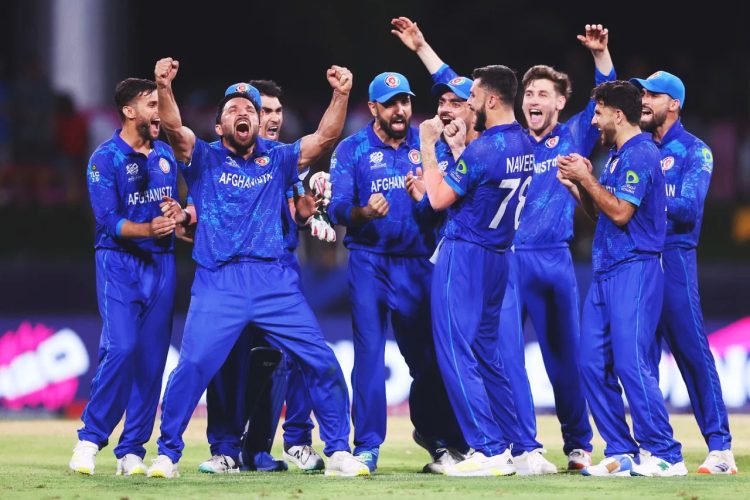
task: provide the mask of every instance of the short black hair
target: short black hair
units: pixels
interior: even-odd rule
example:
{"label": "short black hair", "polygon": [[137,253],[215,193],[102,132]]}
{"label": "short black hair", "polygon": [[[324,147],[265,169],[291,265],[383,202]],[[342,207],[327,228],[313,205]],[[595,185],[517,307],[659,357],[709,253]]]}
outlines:
{"label": "short black hair", "polygon": [[250,80],[249,84],[255,87],[259,91],[262,96],[273,97],[281,99],[282,95],[282,89],[275,81],[271,80]]}
{"label": "short black hair", "polygon": [[115,102],[120,119],[124,122],[125,118],[121,108],[128,105],[136,98],[140,96],[145,96],[150,94],[157,89],[155,81],[137,78],[127,78],[117,84],[115,91]]}
{"label": "short black hair", "polygon": [[499,96],[506,105],[513,106],[516,97],[518,82],[514,71],[506,66],[502,65],[491,65],[474,69],[472,76],[473,80],[481,79],[481,86]]}
{"label": "short black hair", "polygon": [[592,90],[591,97],[596,102],[609,107],[621,110],[630,124],[637,125],[640,123],[642,107],[642,91],[633,84],[627,81],[619,80],[603,82]]}

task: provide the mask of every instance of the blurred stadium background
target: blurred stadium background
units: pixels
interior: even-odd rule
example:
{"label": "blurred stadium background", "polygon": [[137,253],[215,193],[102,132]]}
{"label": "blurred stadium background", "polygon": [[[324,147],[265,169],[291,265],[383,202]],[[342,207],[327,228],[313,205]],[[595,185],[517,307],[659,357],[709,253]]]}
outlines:
{"label": "blurred stadium background", "polygon": [[[750,411],[750,82],[748,8],[744,3],[727,16],[721,8],[691,13],[660,5],[618,4],[618,10],[601,4],[549,5],[467,0],[463,2],[432,1],[290,2],[213,2],[198,10],[178,1],[7,0],[0,21],[0,341],[0,418],[81,413],[96,364],[100,323],[96,301],[92,243],[93,227],[84,178],[85,163],[95,146],[110,137],[118,122],[112,99],[115,83],[128,76],[152,78],[156,59],[169,55],[182,61],[175,87],[184,122],[205,138],[211,138],[214,108],[226,84],[257,78],[273,78],[285,88],[283,138],[289,141],[314,130],[330,95],[323,71],[333,63],[348,66],[356,76],[346,135],[370,119],[365,105],[367,84],[373,75],[388,69],[406,74],[415,91],[413,124],[435,112],[429,77],[417,58],[390,34],[389,19],[402,14],[418,21],[429,42],[459,73],[469,74],[473,67],[502,62],[521,73],[532,64],[551,64],[571,75],[575,91],[562,119],[583,108],[593,81],[591,57],[574,39],[586,23],[600,22],[610,29],[610,47],[620,78],[643,77],[661,68],[681,76],[687,88],[684,124],[712,147],[716,164],[706,206],[699,257],[704,314],[730,411]],[[304,235],[300,250],[304,289],[347,374],[353,364],[345,268],[347,256],[341,232],[337,245],[323,245]],[[178,244],[178,298],[168,371],[176,361],[194,267],[187,245]],[[389,403],[394,412],[403,412],[409,384],[408,372],[393,341],[387,349]],[[528,326],[527,363],[539,410],[548,412],[554,404],[532,328]],[[582,294],[590,281],[590,247],[593,224],[580,218],[573,247]],[[662,365],[662,390],[673,410],[689,411],[689,400],[674,364],[665,352]]]}

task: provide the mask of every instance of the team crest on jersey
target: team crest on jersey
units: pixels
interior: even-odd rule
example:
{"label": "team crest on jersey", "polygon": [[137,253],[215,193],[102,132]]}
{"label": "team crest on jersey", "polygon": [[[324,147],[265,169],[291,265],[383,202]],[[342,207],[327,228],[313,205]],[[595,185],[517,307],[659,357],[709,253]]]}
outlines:
{"label": "team crest on jersey", "polygon": [[616,159],[612,160],[609,166],[610,173],[613,173],[615,169],[618,162],[619,162],[619,158],[614,158]]}
{"label": "team crest on jersey", "polygon": [[412,163],[416,165],[421,163],[421,155],[420,151],[416,149],[413,149],[409,151],[408,155],[409,159]]}
{"label": "team crest on jersey", "polygon": [[137,175],[139,170],[139,166],[135,163],[131,163],[126,166],[126,171],[127,175],[132,176]]}
{"label": "team crest on jersey", "polygon": [[671,169],[674,165],[675,161],[674,157],[670,156],[667,156],[661,160],[661,164],[662,172],[665,172]]}
{"label": "team crest on jersey", "polygon": [[456,77],[449,81],[448,84],[453,86],[462,85],[466,80],[466,78],[464,77]]}
{"label": "team crest on jersey", "polygon": [[554,148],[558,143],[559,141],[559,136],[552,136],[554,137],[549,137],[545,142],[545,146],[550,149]]}
{"label": "team crest on jersey", "polygon": [[383,162],[384,155],[382,151],[373,152],[369,155],[370,167],[371,171],[373,169],[382,168],[386,166]]}
{"label": "team crest on jersey", "polygon": [[263,167],[269,164],[270,160],[270,156],[262,156],[255,159],[254,162],[258,165],[262,167]]}
{"label": "team crest on jersey", "polygon": [[164,174],[168,174],[170,171],[170,165],[167,159],[162,157],[159,161],[159,165],[160,169]]}
{"label": "team crest on jersey", "polygon": [[394,74],[388,74],[385,78],[384,82],[387,86],[391,88],[395,88],[399,86],[400,84],[400,79]]}

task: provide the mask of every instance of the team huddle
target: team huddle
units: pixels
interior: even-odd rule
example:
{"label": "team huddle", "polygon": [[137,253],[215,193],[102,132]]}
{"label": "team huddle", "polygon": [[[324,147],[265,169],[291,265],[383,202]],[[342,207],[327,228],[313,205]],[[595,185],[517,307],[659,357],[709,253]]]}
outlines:
{"label": "team huddle", "polygon": [[[686,89],[678,77],[661,70],[644,79],[617,80],[608,47],[608,29],[588,24],[578,39],[595,60],[595,86],[586,107],[563,124],[558,118],[572,92],[569,76],[546,65],[532,66],[520,80],[526,129],[515,118],[516,73],[502,64],[479,67],[468,77],[459,75],[430,48],[417,24],[403,17],[392,20],[392,33],[420,58],[432,78],[438,114],[412,127],[412,92],[406,76],[386,71],[373,78],[367,90],[372,121],[336,146],[328,171],[307,175],[312,165],[335,146],[343,130],[354,75],[347,68],[333,65],[325,74],[333,93],[316,132],[287,145],[278,141],[283,120],[280,88],[270,80],[229,85],[217,107],[214,142],[203,141],[184,125],[172,89],[180,62],[166,57],[155,64],[155,81],[130,78],[118,83],[114,99],[123,125],[93,153],[86,172],[96,224],[95,251],[98,301],[103,324],[97,372],[69,468],[93,475],[96,456],[124,415],[124,429],[116,448],[117,474],[178,478],[185,430],[202,394],[207,391],[209,459],[199,465],[200,472],[284,471],[289,465],[334,476],[364,476],[376,472],[387,423],[384,353],[388,321],[413,379],[409,399],[414,441],[431,455],[423,472],[459,476],[543,475],[559,472],[537,439],[536,418],[524,361],[523,323],[532,321],[553,391],[569,468],[587,476],[680,476],[688,474],[657,382],[662,340],[668,345],[686,382],[695,416],[710,452],[698,473],[736,474],[727,414],[704,328],[697,285],[696,250],[713,163],[711,149],[680,124]],[[298,226],[307,226],[320,240],[335,241],[334,225],[345,226],[354,351],[352,401],[341,369],[299,287]],[[146,468],[144,447],[152,434],[171,334],[175,286],[174,239],[191,242],[196,269],[178,363],[169,376],[162,402],[158,456]],[[576,204],[597,223],[593,243],[593,282],[581,307],[569,246]],[[612,148],[598,180],[589,158],[598,140]],[[605,444],[603,461],[593,465],[589,411]],[[271,456],[271,446],[284,403],[283,461]],[[313,413],[319,427],[325,459],[312,447]],[[176,200],[178,170],[189,189],[185,207]],[[626,419],[623,389],[632,418],[632,435]],[[163,130],[169,144],[156,139]]]}

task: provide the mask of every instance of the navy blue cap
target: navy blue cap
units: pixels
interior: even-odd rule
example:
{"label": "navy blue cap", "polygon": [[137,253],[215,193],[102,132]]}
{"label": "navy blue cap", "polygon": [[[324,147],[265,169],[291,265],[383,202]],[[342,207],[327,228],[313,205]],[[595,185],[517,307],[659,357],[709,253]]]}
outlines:
{"label": "navy blue cap", "polygon": [[680,108],[684,108],[685,100],[685,87],[682,81],[676,76],[665,71],[657,71],[651,75],[646,79],[631,78],[629,81],[638,87],[645,89],[653,93],[662,93],[667,94],[672,98],[680,101]]}
{"label": "navy blue cap", "polygon": [[416,96],[411,90],[407,78],[401,74],[393,72],[385,72],[376,76],[371,82],[369,86],[369,101],[384,103],[396,95],[403,93],[413,96]]}
{"label": "navy blue cap", "polygon": [[223,102],[225,102],[234,97],[244,97],[250,100],[257,109],[261,109],[261,96],[259,91],[253,86],[247,83],[241,82],[229,86],[225,91],[224,98]]}
{"label": "navy blue cap", "polygon": [[466,77],[458,76],[447,82],[442,82],[434,84],[432,88],[432,92],[434,96],[439,97],[446,92],[452,92],[460,98],[464,100],[468,100],[473,82],[473,80]]}

